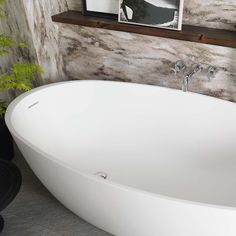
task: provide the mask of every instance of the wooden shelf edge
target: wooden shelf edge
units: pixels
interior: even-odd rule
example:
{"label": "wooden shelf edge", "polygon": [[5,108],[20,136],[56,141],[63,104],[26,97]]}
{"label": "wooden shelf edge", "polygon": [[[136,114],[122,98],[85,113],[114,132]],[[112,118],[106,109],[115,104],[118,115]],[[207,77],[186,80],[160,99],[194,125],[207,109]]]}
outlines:
{"label": "wooden shelf edge", "polygon": [[78,25],[97,28],[127,32],[140,34],[167,38],[188,41],[207,44],[236,48],[236,31],[230,31],[226,30],[209,28],[194,26],[187,25],[183,25],[182,31],[176,31],[172,30],[160,29],[152,27],[141,26],[128,24],[120,23],[116,20],[103,18],[90,16],[86,16],[82,15],[80,11],[68,11],[52,16],[52,21],[57,22]]}

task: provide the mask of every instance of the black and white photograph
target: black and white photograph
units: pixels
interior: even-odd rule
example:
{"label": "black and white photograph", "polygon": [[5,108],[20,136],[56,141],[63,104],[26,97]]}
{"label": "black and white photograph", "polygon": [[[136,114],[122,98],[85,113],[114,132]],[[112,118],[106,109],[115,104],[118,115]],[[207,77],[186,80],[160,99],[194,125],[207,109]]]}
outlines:
{"label": "black and white photograph", "polygon": [[182,26],[183,4],[184,0],[119,0],[119,22],[124,23],[135,24],[154,27],[170,29],[177,30],[182,30]]}
{"label": "black and white photograph", "polygon": [[95,16],[99,16],[104,17],[117,19],[119,10],[119,0],[82,0],[82,4],[83,14],[86,15]]}

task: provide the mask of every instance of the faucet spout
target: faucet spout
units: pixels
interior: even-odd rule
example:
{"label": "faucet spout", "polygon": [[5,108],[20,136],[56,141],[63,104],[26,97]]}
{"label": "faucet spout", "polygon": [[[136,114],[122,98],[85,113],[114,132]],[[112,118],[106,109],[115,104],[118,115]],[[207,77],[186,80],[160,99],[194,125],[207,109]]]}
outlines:
{"label": "faucet spout", "polygon": [[200,64],[193,64],[192,67],[191,71],[185,76],[182,82],[182,91],[187,92],[188,90],[188,86],[189,82],[193,77],[196,73],[201,72],[203,68]]}
{"label": "faucet spout", "polygon": [[188,87],[189,77],[187,76],[186,75],[182,82],[182,90],[183,92],[187,92],[188,91]]}

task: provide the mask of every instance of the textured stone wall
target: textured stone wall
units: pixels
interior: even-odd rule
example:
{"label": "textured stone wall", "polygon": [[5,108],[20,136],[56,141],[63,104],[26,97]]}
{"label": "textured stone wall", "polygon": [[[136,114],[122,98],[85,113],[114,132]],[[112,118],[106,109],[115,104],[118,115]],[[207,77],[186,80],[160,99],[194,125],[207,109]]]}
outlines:
{"label": "textured stone wall", "polygon": [[[189,68],[194,63],[201,63],[205,69],[197,75],[195,79],[190,82],[189,90],[214,96],[233,101],[236,101],[236,69],[235,65],[236,57],[236,49],[181,41],[121,32],[66,25],[60,25],[60,42],[59,46],[64,60],[64,71],[69,79],[99,79],[134,82],[141,83],[159,85],[174,88],[181,89],[181,83],[184,75],[181,73],[175,77],[170,71],[176,61],[180,59],[184,61]],[[212,65],[218,67],[219,71],[215,79],[208,80],[207,75],[207,68]]]}
{"label": "textured stone wall", "polygon": [[[35,51],[35,47],[32,40],[32,35],[28,23],[25,10],[21,0],[11,0],[5,1],[4,10],[5,14],[5,18],[0,18],[0,34],[8,35],[19,42],[28,42],[28,48],[21,48],[13,47],[13,49],[9,51],[10,53],[4,57],[0,57],[0,74],[4,73],[9,70],[9,69],[13,63],[27,61],[34,62],[38,62],[37,56]],[[8,93],[0,91],[0,99],[11,99],[11,97]]]}
{"label": "textured stone wall", "polygon": [[[203,64],[205,69],[210,65],[216,66],[220,69],[215,79],[209,81],[206,76],[206,70],[197,76],[197,79],[193,80],[190,85],[190,90],[214,96],[232,101],[236,101],[236,70],[234,65],[236,58],[236,49],[201,44],[168,39],[106,30],[55,23],[51,21],[51,15],[70,9],[73,10],[80,10],[80,0],[17,0],[23,12],[27,27],[20,30],[23,35],[27,35],[28,41],[32,43],[31,59],[35,58],[44,68],[46,72],[43,79],[39,84],[70,79],[100,79],[126,81],[157,85],[180,89],[183,75],[175,76],[169,72],[176,60],[180,59],[185,60],[189,67],[193,62],[199,62]],[[199,0],[185,0],[184,17],[184,23],[189,24],[235,30],[234,26],[236,19],[236,8],[234,0],[211,0],[207,1]],[[9,10],[16,21],[20,20],[19,10],[13,8]],[[13,4],[16,0],[9,0],[8,2]]]}
{"label": "textured stone wall", "polygon": [[235,0],[185,0],[184,5],[184,14],[183,21],[185,24],[203,26],[203,27],[218,28],[232,30],[236,30],[235,26],[236,24],[236,4]]}

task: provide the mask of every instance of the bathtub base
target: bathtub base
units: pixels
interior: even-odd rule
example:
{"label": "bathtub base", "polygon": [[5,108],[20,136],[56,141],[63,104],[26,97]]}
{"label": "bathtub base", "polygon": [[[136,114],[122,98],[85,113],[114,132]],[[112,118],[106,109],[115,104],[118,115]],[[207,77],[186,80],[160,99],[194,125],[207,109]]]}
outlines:
{"label": "bathtub base", "polygon": [[122,236],[151,236],[155,235],[168,236],[197,236],[201,235],[214,236],[236,236],[236,230],[235,223],[236,215],[236,211],[231,209],[214,207],[203,204],[198,204],[185,201],[180,201],[150,194],[130,188],[123,188],[101,179],[100,177],[87,177],[79,174],[75,171],[47,158],[43,158],[40,154],[22,145],[21,141],[17,139],[17,144],[33,171],[47,188],[62,204],[74,213],[95,226],[113,235]]}

